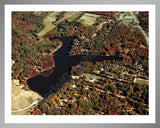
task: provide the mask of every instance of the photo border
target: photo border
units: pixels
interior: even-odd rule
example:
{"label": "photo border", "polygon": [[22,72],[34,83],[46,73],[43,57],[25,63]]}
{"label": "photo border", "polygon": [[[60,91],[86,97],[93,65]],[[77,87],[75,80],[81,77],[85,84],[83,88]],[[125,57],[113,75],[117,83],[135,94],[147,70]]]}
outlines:
{"label": "photo border", "polygon": [[[155,29],[154,23],[155,17],[155,6],[153,5],[99,5],[92,5],[89,4],[85,5],[52,5],[5,5],[5,74],[5,108],[5,122],[8,123],[39,123],[39,121],[39,120],[43,120],[40,123],[125,123],[127,120],[127,123],[155,123],[155,90],[155,53],[154,55],[155,47],[154,33]],[[126,116],[118,115],[102,115],[104,116],[98,115],[78,115],[80,116],[74,115],[69,116],[59,115],[42,116],[40,115],[35,117],[31,116],[32,117],[25,115],[11,115],[11,104],[10,106],[11,100],[11,87],[6,85],[10,85],[11,81],[11,75],[10,77],[11,71],[11,37],[11,27],[11,15],[12,11],[149,11],[149,27],[150,25],[149,34],[149,57],[150,55],[149,62],[149,85],[153,87],[149,89],[149,115],[124,115]],[[152,41],[152,45],[150,45],[151,43]]]}
{"label": "photo border", "polygon": [[[4,85],[4,63],[0,65],[2,70],[1,71],[1,78],[2,80],[0,81],[3,81],[2,86],[1,92],[2,91],[0,94],[2,95],[0,95],[3,102],[4,104],[4,98],[3,100],[4,96],[4,91],[3,93]],[[2,45],[1,49],[2,47],[1,52],[2,52],[1,57],[2,59],[1,60],[4,60],[4,52],[3,50],[4,46],[3,42],[4,44],[4,38],[1,38],[2,39],[1,42],[2,40],[1,47]],[[159,119],[160,118],[156,118],[156,124],[153,126],[158,127],[159,123]],[[114,126],[112,127],[116,126],[117,127],[116,125],[101,124],[102,128],[104,126],[112,126],[110,127]],[[1,29],[1,36],[3,37],[4,31],[3,31],[4,29]],[[5,3],[1,4],[1,10],[5,8],[4,7],[3,5],[6,3],[4,2]],[[1,105],[0,107],[1,107],[2,112],[4,112],[4,106]],[[3,28],[4,22],[3,20],[0,25],[1,25],[0,27],[1,27]],[[3,115],[1,120],[4,127],[3,120],[4,122],[4,118]],[[97,128],[97,125],[90,124],[89,126],[95,127],[96,126]],[[157,105],[156,108],[159,104],[159,100],[156,100],[156,103]],[[157,90],[156,95],[158,91],[157,91],[159,87],[157,85],[156,87],[156,92]],[[158,117],[158,115],[159,111],[156,111],[157,115],[156,113],[156,117]],[[151,125],[142,125],[144,126],[146,127],[151,126]],[[156,58],[156,62],[159,62],[158,59],[159,58]],[[156,71],[159,71],[157,68],[156,66]],[[158,73],[159,72],[156,72],[156,77]],[[133,126],[134,125],[129,125],[129,127]],[[15,0],[12,0],[11,3],[14,1]],[[39,2],[43,3],[44,2],[38,1]],[[94,3],[95,3],[95,1],[91,1]],[[156,48],[156,53],[158,51]],[[40,128],[42,125],[39,125]],[[52,1],[48,1],[48,3],[50,2]],[[1,12],[1,16],[3,15]],[[85,125],[83,126],[87,126],[89,125]],[[44,1],[47,2],[47,1],[48,0]],[[61,3],[61,1],[59,1],[60,3]],[[16,5],[18,3],[17,1]],[[66,3],[64,2],[62,2],[62,3]],[[158,25],[157,25],[158,27],[160,26]],[[139,126],[143,126],[141,125],[139,125]],[[2,12],[5,10],[1,11]],[[48,125],[51,126],[53,125]],[[119,127],[121,126],[118,126],[118,128]],[[99,0],[98,2],[100,2]],[[103,3],[105,3],[104,1]],[[158,12],[157,10],[156,12]],[[159,47],[155,47],[157,48]],[[1,61],[3,62],[5,61]],[[156,80],[158,80],[157,78]],[[34,124],[33,126],[35,126]],[[65,126],[64,124],[63,126]],[[106,3],[107,5],[107,2]],[[157,84],[157,81],[156,82]],[[81,125],[82,127],[82,124]]]}

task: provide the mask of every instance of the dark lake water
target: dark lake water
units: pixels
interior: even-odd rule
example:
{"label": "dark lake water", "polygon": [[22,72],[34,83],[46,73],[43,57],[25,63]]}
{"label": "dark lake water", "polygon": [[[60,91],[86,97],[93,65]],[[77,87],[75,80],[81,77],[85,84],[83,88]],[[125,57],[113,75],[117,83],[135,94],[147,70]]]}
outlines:
{"label": "dark lake water", "polygon": [[89,60],[96,61],[101,61],[107,59],[105,60],[111,59],[115,59],[115,57],[102,57],[98,56],[93,58],[94,57],[82,56],[68,56],[67,54],[70,49],[70,47],[72,44],[74,37],[67,37],[67,38],[60,39],[63,43],[62,47],[55,53],[53,57],[55,62],[56,67],[52,70],[54,70],[52,74],[46,77],[43,75],[38,75],[32,78],[28,79],[27,84],[28,84],[30,89],[37,92],[43,96],[43,97],[47,97],[50,93],[55,92],[60,88],[61,88],[63,84],[71,79],[70,72],[72,66],[75,66],[79,64],[80,62],[85,61],[91,61]]}

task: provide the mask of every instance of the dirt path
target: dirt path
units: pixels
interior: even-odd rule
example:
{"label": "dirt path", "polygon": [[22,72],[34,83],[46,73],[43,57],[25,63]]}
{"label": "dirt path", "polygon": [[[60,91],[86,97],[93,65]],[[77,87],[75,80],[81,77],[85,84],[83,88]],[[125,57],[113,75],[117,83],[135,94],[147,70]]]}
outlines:
{"label": "dirt path", "polygon": [[54,12],[47,17],[43,20],[45,25],[45,28],[38,33],[37,35],[40,37],[44,36],[45,34],[53,29],[61,22],[66,19],[70,17],[73,12],[71,11],[65,13],[65,16],[58,21],[54,22],[56,23],[54,24],[51,23],[56,20],[56,15],[60,13],[60,11],[55,11],[57,12]]}
{"label": "dirt path", "polygon": [[97,34],[96,33],[100,30],[101,30],[104,24],[108,22],[106,21],[104,22],[100,25],[98,26],[96,31],[92,36],[91,38],[95,37]]}
{"label": "dirt path", "polygon": [[52,30],[52,29],[56,26],[51,23],[56,20],[56,15],[60,13],[60,11],[57,11],[50,14],[50,15],[46,17],[43,21],[45,25],[45,28],[38,33],[37,35],[40,37],[44,35],[48,32]]}
{"label": "dirt path", "polygon": [[42,100],[44,98],[42,98],[39,100],[33,101],[33,103],[26,107],[25,108],[12,111],[13,113],[23,111],[29,108],[30,108],[35,105],[39,103],[41,99]]}
{"label": "dirt path", "polygon": [[11,109],[11,111],[13,115],[23,115],[27,114],[27,111],[32,107],[37,104],[39,100],[43,98],[37,93],[33,91],[26,91],[20,87],[20,84],[18,80],[12,80],[12,86],[11,84],[12,89],[12,93],[11,97],[12,95],[11,99],[12,101],[11,106],[12,104]]}

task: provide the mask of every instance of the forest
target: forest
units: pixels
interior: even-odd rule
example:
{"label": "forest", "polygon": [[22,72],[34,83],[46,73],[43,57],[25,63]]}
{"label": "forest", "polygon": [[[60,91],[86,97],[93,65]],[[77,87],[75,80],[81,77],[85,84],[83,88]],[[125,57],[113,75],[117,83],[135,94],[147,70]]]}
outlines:
{"label": "forest", "polygon": [[54,67],[53,53],[56,48],[62,43],[59,39],[50,40],[46,38],[45,39],[41,39],[36,36],[36,32],[37,33],[44,28],[43,19],[47,13],[47,12],[40,14],[42,15],[37,15],[33,12],[12,12],[12,58],[15,62],[16,63],[12,65],[12,78],[15,79],[19,79],[21,83],[23,83],[26,87],[27,89],[27,85],[26,80],[36,75],[45,69],[49,68],[50,67]]}

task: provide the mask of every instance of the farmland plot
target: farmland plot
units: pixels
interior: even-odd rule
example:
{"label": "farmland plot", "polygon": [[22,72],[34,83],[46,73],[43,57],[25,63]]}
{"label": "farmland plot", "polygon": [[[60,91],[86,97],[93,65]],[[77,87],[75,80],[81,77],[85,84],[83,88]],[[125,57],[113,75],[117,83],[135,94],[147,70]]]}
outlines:
{"label": "farmland plot", "polygon": [[[52,30],[53,28],[57,26],[57,24],[58,24],[64,20],[69,18],[72,14],[73,13],[75,12],[68,11],[70,12],[65,12],[64,15],[60,20],[56,21],[57,17],[57,15],[61,13],[60,11],[55,11],[57,12],[54,12],[44,19],[45,28],[39,33],[37,35],[41,37],[42,36],[43,36],[48,32]],[[51,23],[56,22],[53,24]]]}
{"label": "farmland plot", "polygon": [[69,18],[68,17],[68,21],[72,22],[73,21],[77,20],[85,13],[83,12],[73,12]]}
{"label": "farmland plot", "polygon": [[100,17],[100,15],[93,14],[87,13],[86,13],[79,19],[79,23],[80,22],[86,25],[91,25],[95,22],[98,17]]}
{"label": "farmland plot", "polygon": [[46,34],[47,32],[52,30],[52,29],[56,26],[51,23],[54,22],[56,19],[56,15],[60,13],[60,11],[57,11],[50,14],[50,15],[46,17],[43,21],[45,25],[45,28],[37,34],[37,35],[41,37],[42,36]]}

